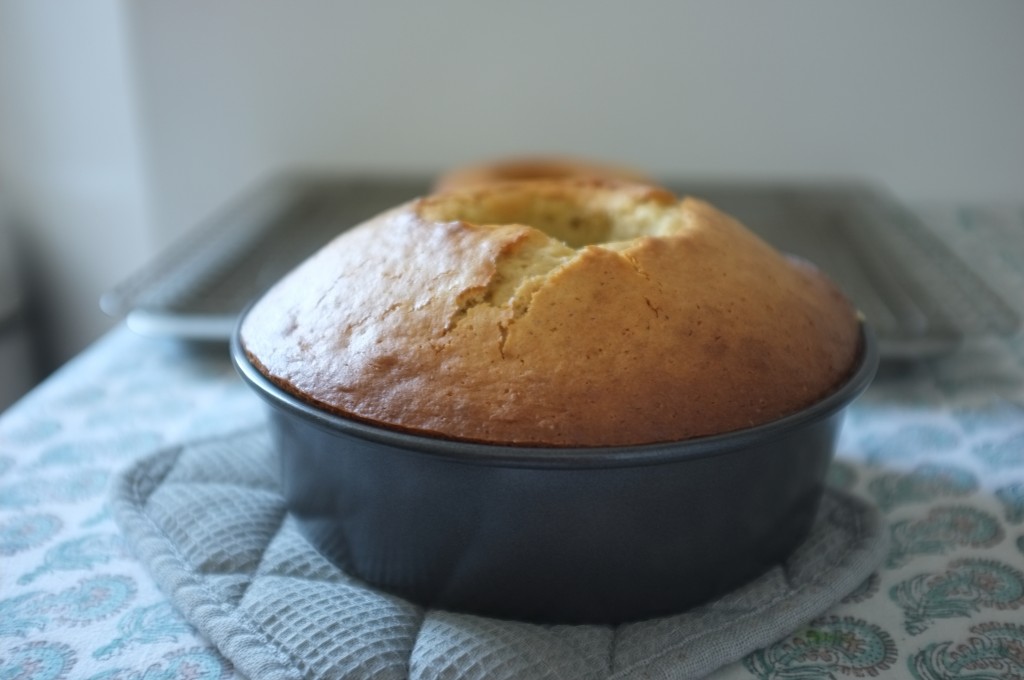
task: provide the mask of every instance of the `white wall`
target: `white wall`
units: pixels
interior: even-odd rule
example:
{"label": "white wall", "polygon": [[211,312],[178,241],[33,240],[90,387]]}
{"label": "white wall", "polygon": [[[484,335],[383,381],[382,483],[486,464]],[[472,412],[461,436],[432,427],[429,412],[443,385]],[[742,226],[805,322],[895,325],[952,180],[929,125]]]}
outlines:
{"label": "white wall", "polygon": [[113,0],[70,3],[47,0],[0,0],[0,190],[23,245],[19,259],[32,287],[31,301],[40,329],[44,369],[49,369],[69,358],[112,324],[98,309],[98,298],[151,252],[151,233],[135,98],[121,3]]}
{"label": "white wall", "polygon": [[725,175],[860,175],[878,179],[909,199],[928,197],[980,200],[1024,198],[1024,3],[938,1],[826,3],[815,0],[696,2],[493,2],[438,0],[430,2],[178,2],[133,4],[131,12],[160,227],[169,231],[192,222],[247,179],[287,161],[357,168],[439,168],[486,156],[528,150],[569,152],[629,162],[654,172]]}
{"label": "white wall", "polygon": [[97,295],[177,233],[195,224],[240,188],[275,168],[298,163],[360,169],[438,170],[489,156],[526,152],[567,153],[626,163],[663,175],[862,176],[882,181],[907,200],[1019,201],[1024,194],[1024,4],[1015,0],[862,0],[845,4],[809,0],[693,2],[596,2],[589,0],[498,2],[435,0],[429,2],[124,0],[0,0],[0,183],[30,225],[56,357],[66,357],[111,324],[97,312]]}

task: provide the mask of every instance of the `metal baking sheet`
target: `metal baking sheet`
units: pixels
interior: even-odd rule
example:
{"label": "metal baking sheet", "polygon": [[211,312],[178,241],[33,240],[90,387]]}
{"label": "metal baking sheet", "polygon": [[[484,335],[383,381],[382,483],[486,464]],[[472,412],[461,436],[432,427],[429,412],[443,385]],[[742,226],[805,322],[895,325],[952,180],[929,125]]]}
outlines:
{"label": "metal baking sheet", "polygon": [[[736,217],[777,247],[813,262],[839,283],[869,319],[878,336],[883,358],[914,358],[939,355],[955,349],[967,336],[1010,335],[1021,327],[1018,314],[911,212],[879,188],[855,182],[820,185],[676,180],[662,183],[678,194],[702,197]],[[338,234],[372,216],[429,191],[429,177],[314,176],[294,174],[273,178],[239,197],[219,215],[172,246],[100,300],[107,314],[125,318],[129,327],[142,334],[168,336],[194,340],[227,340],[243,307],[304,258]]]}

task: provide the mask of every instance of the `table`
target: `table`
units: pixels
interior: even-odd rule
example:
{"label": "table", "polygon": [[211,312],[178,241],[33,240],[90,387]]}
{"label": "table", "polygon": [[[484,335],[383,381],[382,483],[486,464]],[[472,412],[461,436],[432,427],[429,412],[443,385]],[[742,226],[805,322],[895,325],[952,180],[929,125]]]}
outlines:
{"label": "table", "polygon": [[[716,673],[715,678],[841,678],[864,677],[951,678],[1024,676],[1024,337],[974,339],[950,356],[899,365],[885,364],[874,384],[850,410],[829,482],[877,504],[889,521],[889,555],[876,574],[825,616],[778,643]],[[231,431],[263,420],[262,404],[239,382],[220,345],[198,346],[139,337],[121,327],[109,333],[0,417],[0,678],[229,678],[236,673],[173,609],[132,554],[107,508],[108,485],[117,472],[138,458],[175,442]],[[1024,253],[985,246],[992,231],[1024,228],[1024,209],[925,207],[921,210],[951,244],[983,265],[984,274],[1013,302],[1024,301]]]}

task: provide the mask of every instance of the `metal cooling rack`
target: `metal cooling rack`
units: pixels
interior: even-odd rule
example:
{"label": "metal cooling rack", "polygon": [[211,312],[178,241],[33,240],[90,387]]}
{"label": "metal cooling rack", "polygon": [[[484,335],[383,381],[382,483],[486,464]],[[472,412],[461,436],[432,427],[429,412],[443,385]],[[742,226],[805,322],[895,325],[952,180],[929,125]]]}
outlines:
{"label": "metal cooling rack", "polygon": [[[910,211],[879,189],[856,183],[814,185],[692,181],[666,182],[671,190],[704,198],[736,217],[778,248],[812,261],[838,282],[869,319],[878,336],[884,358],[914,358],[950,352],[966,338],[984,335],[1009,335],[1020,329],[1020,316],[967,264]],[[227,340],[243,307],[309,254],[347,228],[429,190],[430,178],[295,176],[279,177],[245,194],[209,223],[191,233],[103,297],[100,305],[109,314],[123,318],[138,333],[198,340]]]}

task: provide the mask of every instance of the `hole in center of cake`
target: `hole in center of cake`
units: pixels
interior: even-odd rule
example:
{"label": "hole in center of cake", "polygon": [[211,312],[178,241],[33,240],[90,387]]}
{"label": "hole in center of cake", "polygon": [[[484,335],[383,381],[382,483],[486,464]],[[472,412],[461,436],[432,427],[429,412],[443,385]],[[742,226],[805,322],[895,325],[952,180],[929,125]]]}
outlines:
{"label": "hole in center of cake", "polygon": [[461,221],[479,225],[528,225],[573,248],[579,249],[589,245],[612,246],[644,236],[662,236],[678,230],[670,212],[655,204],[633,202],[621,205],[592,198],[588,200],[573,200],[564,196],[528,196],[497,193],[491,194],[477,194],[470,200],[452,200],[433,204],[425,211],[424,218],[440,221]]}

